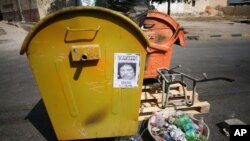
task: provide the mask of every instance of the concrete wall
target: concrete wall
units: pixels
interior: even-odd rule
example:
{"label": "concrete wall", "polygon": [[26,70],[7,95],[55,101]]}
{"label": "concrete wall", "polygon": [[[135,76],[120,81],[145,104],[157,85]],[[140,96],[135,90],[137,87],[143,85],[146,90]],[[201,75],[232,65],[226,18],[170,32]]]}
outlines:
{"label": "concrete wall", "polygon": [[[21,21],[23,16],[23,20],[27,22],[35,22],[39,20],[40,19],[37,6],[37,0],[20,0],[20,9],[18,5],[18,0],[0,0],[0,7],[2,12],[3,20],[10,21]],[[20,12],[21,10],[21,14]]]}
{"label": "concrete wall", "polygon": [[48,10],[52,5],[52,3],[56,0],[37,0],[38,10],[40,18],[40,19],[45,17],[49,12]]}
{"label": "concrete wall", "polygon": [[22,11],[23,10],[35,9],[39,8],[37,6],[37,0],[20,0],[21,4]]}
{"label": "concrete wall", "polygon": [[38,9],[30,9],[28,10],[23,10],[22,12],[24,17],[24,21],[27,22],[36,22],[40,20],[40,18],[39,14]]}
{"label": "concrete wall", "polygon": [[50,13],[56,11],[65,7],[74,6],[76,5],[76,0],[20,0],[20,5],[22,13],[22,16],[20,13],[18,5],[18,0],[0,0],[0,6],[3,18],[3,20],[16,21],[21,21],[23,16],[24,21],[29,22],[36,22],[43,18]]}
{"label": "concrete wall", "polygon": [[223,13],[224,11],[225,15],[229,15],[233,16],[231,15],[238,16],[236,15],[246,16],[250,16],[250,5],[244,5],[240,6],[228,6],[223,8]]}
{"label": "concrete wall", "polygon": [[24,21],[29,22],[35,22],[39,21],[40,18],[38,10],[37,1],[38,0],[21,0],[21,4],[22,12],[24,17]]}
{"label": "concrete wall", "polygon": [[218,6],[225,7],[228,5],[228,0],[210,0],[209,5],[213,7],[214,7]]}
{"label": "concrete wall", "polygon": [[[227,0],[189,0],[189,2],[185,3],[183,2],[185,1],[178,1],[180,2],[175,1],[174,3],[171,3],[171,13],[174,14],[189,14],[194,15],[205,11],[205,8],[208,6],[214,7],[218,6],[218,5],[223,7],[227,6]],[[166,1],[165,3],[159,4],[154,3],[153,5],[155,6],[157,10],[167,13],[167,7],[168,3]]]}
{"label": "concrete wall", "polygon": [[0,4],[1,8],[0,6],[2,13],[8,12],[17,11],[18,9],[17,5],[16,0],[0,0]]}
{"label": "concrete wall", "polygon": [[[171,3],[171,14],[194,14],[202,12],[204,12],[207,5],[208,6],[209,4],[209,0],[196,0],[195,2],[191,0],[189,1],[191,2],[185,3],[183,2],[185,1],[176,1],[173,3]],[[153,3],[153,4],[156,8],[158,10],[162,12],[167,13],[168,7],[168,3],[166,2],[161,4]]]}
{"label": "concrete wall", "polygon": [[17,21],[21,20],[21,16],[20,16],[18,7],[17,6],[16,0],[0,0],[0,6],[2,14],[2,16],[3,20],[10,21]]}
{"label": "concrete wall", "polygon": [[[171,3],[170,11],[174,13],[183,13],[184,11],[184,3],[180,3],[174,2],[175,3]],[[162,12],[167,13],[168,9],[168,4],[169,3],[165,2],[161,4],[155,3],[153,3],[154,7],[158,10]]]}
{"label": "concrete wall", "polygon": [[193,12],[199,13],[204,12],[206,7],[209,5],[210,0],[196,0],[195,4],[194,8],[195,6],[194,10],[196,10]]}
{"label": "concrete wall", "polygon": [[[189,0],[189,3],[184,3],[184,0],[177,0],[173,3],[171,3],[171,14],[173,15],[177,14],[186,15],[196,15],[200,13],[205,11],[206,6],[216,7],[216,6],[220,5],[221,7],[226,7],[224,8],[223,8],[223,12],[227,15],[244,15],[249,16],[250,14],[250,6],[226,6],[227,4],[227,0],[196,0],[195,3],[192,3],[192,0]],[[80,0],[20,0],[21,4],[21,9],[23,17],[26,22],[36,22],[48,15],[50,13],[56,11],[65,7],[74,6],[76,6],[78,1]],[[17,21],[21,21],[22,17],[19,10],[18,4],[18,0],[0,0],[0,10],[2,14],[2,19],[4,20]],[[168,3],[166,2],[160,5],[155,3],[154,2],[154,6],[160,11],[167,13],[168,9]]]}

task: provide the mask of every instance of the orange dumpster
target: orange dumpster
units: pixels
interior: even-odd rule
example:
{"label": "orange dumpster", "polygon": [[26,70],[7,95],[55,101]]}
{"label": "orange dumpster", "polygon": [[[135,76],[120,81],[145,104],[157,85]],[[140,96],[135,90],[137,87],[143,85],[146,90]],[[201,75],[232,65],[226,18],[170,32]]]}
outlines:
{"label": "orange dumpster", "polygon": [[181,46],[185,46],[186,42],[184,35],[183,30],[177,22],[172,18],[168,15],[161,12],[155,11],[149,11],[143,25],[143,30],[146,35],[147,35],[150,45],[147,49],[148,54],[147,55],[146,69],[145,71],[144,78],[153,78],[157,77],[158,73],[157,72],[157,68],[169,68],[172,55],[172,49],[174,44],[177,44]]}

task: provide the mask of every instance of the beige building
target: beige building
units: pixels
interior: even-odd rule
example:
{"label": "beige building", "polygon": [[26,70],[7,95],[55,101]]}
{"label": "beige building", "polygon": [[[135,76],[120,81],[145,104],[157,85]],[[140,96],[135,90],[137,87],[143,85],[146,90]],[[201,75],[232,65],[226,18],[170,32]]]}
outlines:
{"label": "beige building", "polygon": [[37,3],[36,0],[0,0],[0,7],[2,14],[3,20],[14,21],[20,21],[24,20],[30,22],[34,22],[39,20],[40,19],[37,7]]}
{"label": "beige building", "polygon": [[[36,22],[51,12],[55,11],[64,7],[73,6],[75,6],[79,4],[79,2],[89,2],[92,0],[0,0],[0,19],[12,21],[17,21]],[[198,13],[204,12],[207,6],[215,7],[219,6],[224,7],[228,5],[228,0],[173,0],[171,4],[171,14],[189,14],[194,15]],[[166,3],[162,3],[164,4],[154,4],[156,8],[160,11],[167,13],[168,8],[167,10],[168,4]]]}
{"label": "beige building", "polygon": [[49,13],[57,10],[67,6],[72,6],[76,5],[77,0],[0,0],[0,9],[2,16],[3,20],[14,21],[37,22],[39,20],[44,17]]}
{"label": "beige building", "polygon": [[[207,6],[215,7],[219,6],[223,7],[227,6],[228,0],[176,0],[171,3],[171,9],[170,9],[172,14],[194,14],[204,12]],[[154,4],[156,8],[160,11],[167,13],[168,9],[167,8],[168,2],[161,4]]]}
{"label": "beige building", "polygon": [[220,6],[224,7],[228,5],[228,0],[209,0],[209,5],[213,7]]}

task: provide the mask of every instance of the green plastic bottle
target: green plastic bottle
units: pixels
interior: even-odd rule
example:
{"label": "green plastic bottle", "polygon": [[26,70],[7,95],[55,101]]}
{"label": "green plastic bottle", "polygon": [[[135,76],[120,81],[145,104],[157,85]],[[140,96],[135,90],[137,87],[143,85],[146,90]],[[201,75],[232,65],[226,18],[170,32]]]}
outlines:
{"label": "green plastic bottle", "polygon": [[181,114],[179,118],[178,117],[178,121],[179,127],[180,125],[183,130],[184,130],[186,137],[186,139],[189,141],[197,141],[197,138],[195,130],[193,124],[190,120],[189,116],[185,114]]}

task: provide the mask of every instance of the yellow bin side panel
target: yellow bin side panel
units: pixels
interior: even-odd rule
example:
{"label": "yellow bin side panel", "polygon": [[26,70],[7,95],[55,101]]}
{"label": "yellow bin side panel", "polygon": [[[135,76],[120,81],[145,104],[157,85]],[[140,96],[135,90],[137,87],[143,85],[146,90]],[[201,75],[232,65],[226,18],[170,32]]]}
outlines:
{"label": "yellow bin side panel", "polygon": [[[146,53],[145,50],[146,43],[138,39],[138,34],[131,25],[111,14],[103,14],[91,12],[70,12],[67,14],[51,19],[36,33],[30,42],[27,51],[27,55],[34,75],[50,118],[58,139],[60,140],[79,139],[131,135],[135,134],[137,130],[137,123],[140,101],[140,96],[144,72],[145,58]],[[114,56],[115,53],[135,53],[140,54],[140,75],[138,88],[113,88]],[[101,57],[99,60],[86,61],[72,62],[70,50],[72,46],[85,45],[91,44],[99,44]],[[100,25],[100,28],[92,41],[86,38],[91,38],[92,34],[85,31],[73,32],[65,37],[67,27],[74,29],[94,29]]]}

